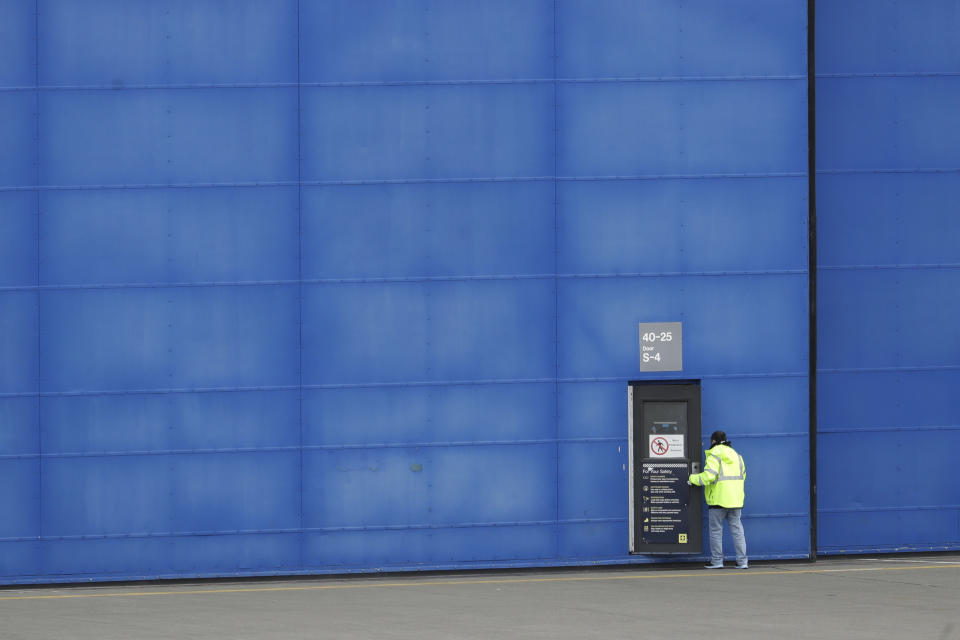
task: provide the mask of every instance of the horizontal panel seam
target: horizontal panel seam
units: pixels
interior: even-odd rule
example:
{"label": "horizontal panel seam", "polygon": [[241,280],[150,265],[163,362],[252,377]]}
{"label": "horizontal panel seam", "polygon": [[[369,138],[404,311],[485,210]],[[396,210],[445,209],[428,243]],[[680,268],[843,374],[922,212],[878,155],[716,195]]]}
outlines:
{"label": "horizontal panel seam", "polygon": [[339,88],[447,86],[523,85],[528,84],[552,85],[556,83],[565,84],[609,84],[660,83],[766,81],[806,81],[807,75],[779,74],[757,75],[710,75],[582,77],[558,78],[505,78],[483,79],[355,81],[301,82],[170,83],[164,84],[145,83],[135,84],[42,85],[0,86],[0,92],[33,92],[112,91],[216,89],[260,89]]}
{"label": "horizontal panel seam", "polygon": [[843,555],[852,552],[859,552],[863,551],[876,552],[921,551],[948,551],[960,549],[960,541],[956,542],[932,543],[919,543],[858,545],[854,544],[825,544],[819,545],[819,552],[825,555]]}
{"label": "horizontal panel seam", "polygon": [[47,452],[40,454],[32,453],[0,455],[0,459],[33,459],[130,456],[162,456],[219,454],[274,453],[280,452],[393,449],[442,448],[504,446],[523,446],[564,443],[607,443],[626,442],[626,437],[586,437],[578,438],[507,440],[450,441],[355,443],[299,446],[295,445],[278,446],[217,448],[97,451]]}
{"label": "horizontal panel seam", "polygon": [[819,429],[818,433],[825,434],[858,433],[877,433],[900,432],[933,431],[945,431],[960,430],[960,425],[911,425],[907,426],[887,427],[848,427],[826,428]]}
{"label": "horizontal panel seam", "polygon": [[960,365],[919,365],[915,366],[879,367],[826,368],[817,369],[818,374],[871,373],[886,373],[911,372],[960,371]]}
{"label": "horizontal panel seam", "polygon": [[932,77],[956,77],[960,76],[960,72],[948,71],[905,71],[903,72],[853,72],[831,73],[819,73],[814,76],[818,79],[857,78],[912,78],[919,77],[923,78]]}
{"label": "horizontal panel seam", "polygon": [[819,513],[849,513],[872,512],[922,511],[956,510],[960,510],[960,504],[956,505],[946,504],[948,505],[911,505],[889,506],[865,507],[846,507],[824,508],[817,509]]}
{"label": "horizontal panel seam", "polygon": [[[352,389],[490,385],[507,384],[562,384],[626,382],[636,379],[637,375],[614,377],[494,379],[390,382],[372,382],[329,384],[305,384],[301,387],[306,390],[329,390]],[[154,395],[191,393],[268,392],[297,390],[300,385],[265,385],[261,386],[176,388],[134,389],[126,390],[94,390],[5,392],[0,394],[0,399],[4,398],[106,396],[117,395]],[[675,373],[659,372],[658,379],[686,379],[690,378],[711,379],[739,379],[762,378],[806,377],[806,372],[797,371],[725,373],[721,374],[695,373],[697,372]]]}
{"label": "horizontal panel seam", "polygon": [[506,522],[475,522],[431,524],[381,525],[357,526],[254,529],[160,532],[115,533],[111,534],[84,534],[36,537],[0,538],[0,542],[21,541],[42,541],[143,538],[193,537],[233,535],[323,533],[374,531],[434,530],[439,529],[542,526],[571,523],[576,524],[587,522],[624,522],[626,518],[601,518],[570,521],[545,520]]}
{"label": "horizontal panel seam", "polygon": [[[750,433],[744,434],[728,433],[728,437],[732,439],[751,439],[774,438],[779,438],[808,437],[809,433],[806,431],[801,432],[786,432],[764,433]],[[709,442],[709,436],[705,436],[702,441]]]}
{"label": "horizontal panel seam", "polygon": [[[314,527],[294,528],[254,529],[160,532],[147,532],[100,534],[82,534],[55,536],[25,536],[0,538],[0,542],[30,542],[69,541],[112,539],[134,539],[157,538],[287,534],[315,533],[319,534],[363,532],[368,531],[397,531],[442,530],[470,528],[492,528],[513,527],[564,526],[590,524],[617,524],[626,522],[628,518],[618,517],[592,518],[522,521],[445,523],[441,524],[373,525],[365,526]],[[743,518],[800,518],[807,517],[807,513],[774,513],[770,514],[743,514]]]}
{"label": "horizontal panel seam", "polygon": [[0,192],[69,191],[174,189],[211,188],[257,188],[365,186],[417,184],[459,184],[533,182],[626,181],[667,180],[795,178],[807,178],[807,172],[791,171],[769,171],[765,172],[734,172],[674,174],[585,175],[581,176],[496,176],[436,178],[407,177],[403,178],[335,179],[290,181],[245,181],[166,183],[120,183],[53,185],[0,185]]}
{"label": "horizontal panel seam", "polygon": [[919,167],[915,168],[873,168],[851,169],[817,169],[816,175],[854,175],[877,174],[939,174],[960,173],[960,168],[954,167],[930,167],[924,168]]}
{"label": "horizontal panel seam", "polygon": [[851,265],[818,265],[818,270],[845,271],[876,270],[937,270],[941,269],[945,270],[956,269],[960,268],[960,263],[892,263],[890,264],[873,264]]}
{"label": "horizontal panel seam", "polygon": [[253,287],[293,286],[302,284],[311,285],[418,283],[487,281],[533,280],[619,279],[632,278],[756,276],[803,275],[807,273],[807,269],[767,269],[760,270],[677,271],[671,272],[595,273],[525,274],[428,276],[369,278],[326,278],[294,280],[212,281],[180,282],[105,283],[66,284],[62,285],[26,285],[0,286],[0,292],[40,291],[107,290],[167,288]]}
{"label": "horizontal panel seam", "polygon": [[[286,452],[397,449],[479,447],[550,445],[555,444],[588,444],[623,443],[627,442],[627,437],[606,436],[599,437],[561,438],[557,439],[549,438],[517,440],[443,441],[363,443],[355,443],[293,446],[234,447],[177,449],[55,452],[0,454],[0,460],[84,458],[135,456],[162,456],[263,453],[282,453]],[[729,434],[732,439],[752,439],[806,437],[807,432],[782,432],[759,434]]]}

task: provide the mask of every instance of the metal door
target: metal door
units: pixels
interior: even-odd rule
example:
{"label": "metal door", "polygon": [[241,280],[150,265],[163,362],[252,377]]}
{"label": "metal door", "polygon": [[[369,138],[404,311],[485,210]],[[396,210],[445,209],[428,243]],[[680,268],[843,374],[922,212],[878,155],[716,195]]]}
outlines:
{"label": "metal door", "polygon": [[636,554],[659,553],[699,553],[702,547],[701,524],[701,489],[687,484],[688,473],[699,471],[701,455],[701,409],[699,380],[670,382],[630,382],[628,390],[629,406],[630,492],[630,552]]}

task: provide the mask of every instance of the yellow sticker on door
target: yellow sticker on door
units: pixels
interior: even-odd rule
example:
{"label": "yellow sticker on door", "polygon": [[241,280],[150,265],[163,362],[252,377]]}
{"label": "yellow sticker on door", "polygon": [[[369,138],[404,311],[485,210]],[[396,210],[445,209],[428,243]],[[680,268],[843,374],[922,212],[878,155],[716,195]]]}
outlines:
{"label": "yellow sticker on door", "polygon": [[682,533],[680,534],[679,535],[679,544],[683,544],[688,542],[688,538],[686,533]]}

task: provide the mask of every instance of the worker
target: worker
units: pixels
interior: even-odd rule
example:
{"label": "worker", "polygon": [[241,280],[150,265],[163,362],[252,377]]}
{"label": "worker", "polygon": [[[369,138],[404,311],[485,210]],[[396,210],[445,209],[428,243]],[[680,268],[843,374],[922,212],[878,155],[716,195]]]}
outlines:
{"label": "worker", "polygon": [[706,569],[718,569],[723,567],[723,551],[722,546],[723,520],[727,521],[734,542],[737,569],[748,569],[745,535],[741,520],[741,515],[745,494],[744,487],[746,475],[743,457],[734,450],[724,431],[719,430],[712,432],[710,448],[705,452],[704,472],[688,476],[688,485],[704,486],[704,494],[708,507],[711,560]]}

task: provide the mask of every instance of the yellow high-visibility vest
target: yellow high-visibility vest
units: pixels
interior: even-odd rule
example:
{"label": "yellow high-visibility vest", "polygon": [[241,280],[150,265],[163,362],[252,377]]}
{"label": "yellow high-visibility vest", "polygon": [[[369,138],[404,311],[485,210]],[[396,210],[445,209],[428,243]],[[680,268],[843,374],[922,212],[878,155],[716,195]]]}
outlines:
{"label": "yellow high-visibility vest", "polygon": [[730,508],[741,508],[744,503],[745,494],[744,487],[746,475],[744,460],[733,448],[725,445],[717,445],[705,452],[704,471],[698,474],[690,474],[689,483],[704,487],[705,498],[708,505]]}

